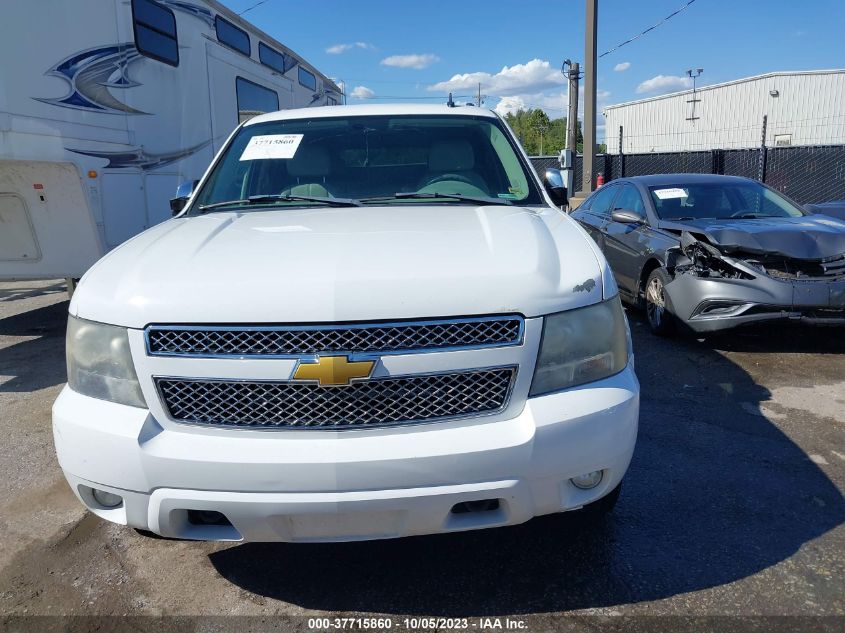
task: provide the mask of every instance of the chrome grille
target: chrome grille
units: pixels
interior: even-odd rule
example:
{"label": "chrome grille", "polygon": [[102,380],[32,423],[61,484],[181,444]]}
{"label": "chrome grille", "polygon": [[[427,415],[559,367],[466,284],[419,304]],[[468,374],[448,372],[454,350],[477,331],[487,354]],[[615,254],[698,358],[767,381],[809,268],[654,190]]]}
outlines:
{"label": "chrome grille", "polygon": [[353,324],[321,326],[150,326],[147,330],[147,350],[149,355],[183,356],[292,356],[330,352],[378,352],[382,354],[394,352],[423,351],[451,348],[489,347],[518,344],[522,341],[523,319],[517,316],[504,317],[489,317],[442,321],[405,322],[382,324]]}
{"label": "chrome grille", "polygon": [[169,415],[174,420],[212,426],[233,426],[251,428],[315,428],[330,429],[371,427],[421,422],[492,413],[503,410],[507,405],[516,370],[513,366],[451,373],[373,379],[340,387],[323,387],[308,383],[195,379],[156,378],[157,387]]}

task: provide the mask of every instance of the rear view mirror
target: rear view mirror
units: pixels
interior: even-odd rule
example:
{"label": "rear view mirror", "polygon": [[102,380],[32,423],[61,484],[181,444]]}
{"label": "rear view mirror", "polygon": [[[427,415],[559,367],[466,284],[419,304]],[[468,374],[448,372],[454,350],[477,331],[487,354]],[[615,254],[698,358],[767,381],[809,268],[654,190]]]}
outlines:
{"label": "rear view mirror", "polygon": [[637,212],[627,209],[617,209],[612,212],[612,220],[620,223],[633,224],[644,223],[645,219]]}
{"label": "rear view mirror", "polygon": [[568,193],[564,181],[563,175],[559,169],[549,168],[545,172],[543,180],[544,188],[555,205],[560,207],[565,206],[568,202]]}
{"label": "rear view mirror", "polygon": [[182,182],[177,188],[175,197],[170,200],[170,206],[173,217],[182,212],[196,187],[199,181],[198,180]]}

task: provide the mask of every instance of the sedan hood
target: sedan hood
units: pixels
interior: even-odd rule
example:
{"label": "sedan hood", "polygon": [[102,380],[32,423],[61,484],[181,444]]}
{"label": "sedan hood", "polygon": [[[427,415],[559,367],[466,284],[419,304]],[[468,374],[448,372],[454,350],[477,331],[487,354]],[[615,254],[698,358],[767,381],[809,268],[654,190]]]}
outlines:
{"label": "sedan hood", "polygon": [[659,228],[675,232],[684,231],[703,236],[726,255],[739,252],[763,255],[777,255],[795,259],[818,260],[845,254],[845,221],[823,216],[805,216],[796,218],[722,219],[706,219],[686,221],[662,220],[657,224]]}
{"label": "sedan hood", "polygon": [[144,232],[103,258],[82,278],[71,306],[71,313],[92,320],[138,328],[154,323],[291,323],[356,321],[505,313],[534,316],[594,303],[602,299],[602,268],[584,233],[567,217],[551,209],[543,211],[504,206],[400,205],[383,207],[298,209],[246,212],[220,212],[192,218],[176,218]]}

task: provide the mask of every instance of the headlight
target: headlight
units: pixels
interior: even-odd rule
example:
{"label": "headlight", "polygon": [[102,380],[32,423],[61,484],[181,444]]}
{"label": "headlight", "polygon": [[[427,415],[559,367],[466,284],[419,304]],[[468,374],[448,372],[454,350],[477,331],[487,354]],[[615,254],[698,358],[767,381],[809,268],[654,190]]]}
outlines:
{"label": "headlight", "polygon": [[628,333],[620,300],[617,296],[605,302],[548,316],[544,319],[542,339],[537,363],[529,396],[537,396],[609,377],[624,369],[628,359]]}
{"label": "headlight", "polygon": [[68,384],[71,389],[84,395],[130,406],[146,408],[146,403],[142,394],[131,356],[126,328],[117,327],[79,319],[71,316],[68,322],[66,345]]}

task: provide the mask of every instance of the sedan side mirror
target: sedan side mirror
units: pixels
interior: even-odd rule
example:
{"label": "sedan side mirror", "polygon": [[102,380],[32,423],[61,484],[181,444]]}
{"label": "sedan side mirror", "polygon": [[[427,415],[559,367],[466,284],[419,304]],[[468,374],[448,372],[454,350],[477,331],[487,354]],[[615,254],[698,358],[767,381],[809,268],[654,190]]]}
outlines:
{"label": "sedan side mirror", "polygon": [[549,196],[554,204],[561,207],[568,203],[568,194],[567,189],[564,183],[563,175],[559,169],[549,168],[545,171],[543,181],[544,187]]}
{"label": "sedan side mirror", "polygon": [[618,209],[613,211],[611,216],[613,221],[628,224],[641,224],[645,222],[645,218],[637,212],[627,209]]}
{"label": "sedan side mirror", "polygon": [[198,180],[182,182],[177,188],[175,197],[170,200],[170,207],[173,216],[175,216],[182,212],[199,182]]}

